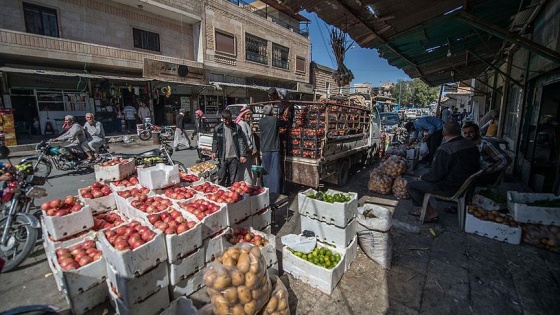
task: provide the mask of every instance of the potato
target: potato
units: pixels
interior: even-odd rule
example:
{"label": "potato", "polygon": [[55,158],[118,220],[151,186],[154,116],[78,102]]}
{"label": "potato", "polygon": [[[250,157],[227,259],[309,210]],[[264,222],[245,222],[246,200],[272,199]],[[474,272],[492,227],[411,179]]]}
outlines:
{"label": "potato", "polygon": [[262,295],[262,290],[260,288],[256,288],[256,289],[251,290],[251,295],[253,300],[258,300]]}
{"label": "potato", "polygon": [[237,304],[231,308],[231,314],[234,315],[245,315],[245,313],[244,308],[242,304]]}
{"label": "potato", "polygon": [[226,266],[232,267],[237,265],[237,261],[232,258],[233,257],[227,256],[229,257],[224,257],[222,263],[225,267]]}
{"label": "potato", "polygon": [[221,293],[220,291],[216,290],[211,287],[207,287],[207,293],[211,296],[216,295],[220,295]]}
{"label": "potato", "polygon": [[222,291],[223,298],[224,297],[225,298],[229,305],[230,306],[232,306],[238,303],[237,288],[231,286]]}
{"label": "potato", "polygon": [[214,282],[213,287],[215,289],[221,291],[226,288],[230,286],[231,286],[232,279],[231,278],[229,274],[225,273],[219,275]]}
{"label": "potato", "polygon": [[271,313],[277,310],[278,304],[278,298],[274,296],[272,296],[269,300],[267,304],[265,310]]}
{"label": "potato", "polygon": [[212,297],[211,301],[212,301],[213,310],[216,315],[220,314],[220,315],[224,314],[222,315],[231,314],[230,309],[227,302],[224,297],[221,296],[221,295],[217,295]]}
{"label": "potato", "polygon": [[231,257],[237,261],[238,260],[241,253],[241,251],[236,248],[235,247],[235,251],[233,251],[230,253],[230,257]]}
{"label": "potato", "polygon": [[282,298],[278,300],[278,304],[277,309],[278,311],[282,311],[286,309],[287,309],[288,305],[287,303],[287,299],[283,298]]}
{"label": "potato", "polygon": [[249,272],[251,272],[255,274],[261,274],[262,272],[262,266],[261,262],[259,262],[253,261],[252,263],[251,261]]}
{"label": "potato", "polygon": [[257,312],[256,305],[256,301],[253,300],[248,303],[244,304],[244,308],[245,314],[250,315],[254,314]]}
{"label": "potato", "polygon": [[244,252],[242,253],[241,253],[237,262],[237,269],[244,274],[248,272],[250,268],[250,259],[248,254]]}
{"label": "potato", "polygon": [[245,275],[238,270],[234,269],[232,270],[231,270],[230,274],[232,281],[232,285],[236,287],[243,285],[245,282]]}
{"label": "potato", "polygon": [[262,255],[261,252],[260,247],[256,246],[253,246],[250,251],[250,255],[256,259],[258,261],[260,261]]}
{"label": "potato", "polygon": [[251,289],[255,287],[259,281],[259,279],[254,272],[247,272],[245,275],[245,286],[246,286]]}
{"label": "potato", "polygon": [[241,286],[237,287],[237,294],[239,301],[243,304],[249,303],[252,299],[251,291],[248,287],[243,285],[244,286]]}
{"label": "potato", "polygon": [[213,268],[209,268],[204,274],[203,278],[205,285],[210,287],[214,285],[213,284],[218,275],[217,270]]}

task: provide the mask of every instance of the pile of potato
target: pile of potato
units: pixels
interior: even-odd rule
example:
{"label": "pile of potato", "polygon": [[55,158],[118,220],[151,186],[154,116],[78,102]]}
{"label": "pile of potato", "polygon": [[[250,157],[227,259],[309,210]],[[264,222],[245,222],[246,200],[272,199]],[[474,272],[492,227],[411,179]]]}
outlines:
{"label": "pile of potato", "polygon": [[390,194],[392,189],[393,178],[389,176],[374,170],[372,171],[368,185],[369,190],[383,195]]}
{"label": "pile of potato", "polygon": [[406,159],[407,153],[407,152],[405,148],[404,147],[396,146],[391,146],[386,150],[385,155],[387,158],[391,156],[398,156],[405,157]]}
{"label": "pile of potato", "polygon": [[267,273],[265,260],[261,253],[260,248],[249,243],[240,243],[226,250],[208,269],[204,275],[204,282],[207,287],[207,291],[210,296],[213,314],[217,315],[234,314],[232,315],[241,314],[253,315],[260,311],[269,300],[271,287],[270,281]]}
{"label": "pile of potato", "polygon": [[287,289],[280,279],[277,276],[271,275],[270,278],[273,289],[272,294],[268,302],[259,314],[260,315],[288,315],[290,314],[288,297],[288,293]]}
{"label": "pile of potato", "polygon": [[512,227],[518,227],[519,225],[513,218],[510,214],[504,214],[497,210],[488,211],[481,207],[473,206],[468,206],[468,213],[472,215],[481,220],[488,221],[492,221],[496,223],[503,224]]}
{"label": "pile of potato", "polygon": [[408,167],[406,158],[399,156],[394,155],[390,157],[383,163],[385,174],[394,178],[395,178],[406,173]]}
{"label": "pile of potato", "polygon": [[397,198],[406,199],[410,198],[410,197],[407,190],[407,184],[408,182],[404,177],[400,176],[394,180],[392,188],[393,193]]}
{"label": "pile of potato", "polygon": [[525,243],[542,248],[555,252],[560,252],[560,227],[555,226],[551,225],[542,225],[525,223],[521,223],[522,231],[522,241]]}

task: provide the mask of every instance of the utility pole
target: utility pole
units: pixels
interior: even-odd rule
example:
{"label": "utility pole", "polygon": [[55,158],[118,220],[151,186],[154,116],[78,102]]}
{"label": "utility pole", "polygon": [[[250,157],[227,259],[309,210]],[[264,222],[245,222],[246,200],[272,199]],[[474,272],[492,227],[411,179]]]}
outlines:
{"label": "utility pole", "polygon": [[399,109],[402,105],[401,103],[402,89],[402,80],[399,84]]}

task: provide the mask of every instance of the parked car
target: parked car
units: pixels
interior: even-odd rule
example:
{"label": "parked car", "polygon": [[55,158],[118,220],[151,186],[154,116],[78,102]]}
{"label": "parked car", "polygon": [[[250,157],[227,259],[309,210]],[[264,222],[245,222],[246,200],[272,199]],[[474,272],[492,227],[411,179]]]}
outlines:
{"label": "parked car", "polygon": [[409,120],[413,120],[419,118],[423,116],[421,109],[407,109],[405,112],[406,119]]}
{"label": "parked car", "polygon": [[387,132],[392,132],[395,128],[399,126],[400,122],[399,114],[396,112],[382,112],[381,114],[380,112],[381,126],[382,130],[386,131]]}

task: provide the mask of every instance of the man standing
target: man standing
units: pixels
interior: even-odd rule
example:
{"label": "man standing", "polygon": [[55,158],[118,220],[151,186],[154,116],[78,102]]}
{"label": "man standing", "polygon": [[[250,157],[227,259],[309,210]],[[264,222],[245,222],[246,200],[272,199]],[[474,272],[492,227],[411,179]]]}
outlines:
{"label": "man standing", "polygon": [[451,113],[448,107],[443,107],[443,109],[441,113],[441,118],[444,123],[450,121],[450,117]]}
{"label": "man standing", "polygon": [[474,143],[479,148],[481,168],[485,170],[485,174],[477,180],[477,184],[491,184],[495,183],[500,175],[509,165],[512,161],[505,152],[491,142],[481,138],[479,127],[476,123],[468,122],[463,127],[463,134],[466,139]]}
{"label": "man standing", "polygon": [[[86,121],[83,128],[86,136],[86,142],[88,147],[93,151],[95,155],[99,155],[99,150],[105,143],[105,134],[103,126],[101,122],[95,121],[93,113],[88,113],[85,115]],[[90,157],[90,160],[93,160],[93,157]],[[99,161],[99,157],[98,157],[96,161]]]}
{"label": "man standing", "polygon": [[241,164],[240,165],[237,177],[237,181],[244,181],[249,184],[253,185],[256,184],[256,179],[254,174],[252,170],[253,158],[257,153],[254,136],[250,125],[252,117],[252,113],[251,109],[247,108],[240,112],[235,121],[242,129],[245,141],[246,141],[248,158],[246,162]]}
{"label": "man standing", "polygon": [[145,102],[142,101],[138,110],[138,115],[143,125],[146,126],[147,120],[151,119],[151,114],[150,110],[147,106]]}
{"label": "man standing", "polygon": [[129,103],[129,104],[125,106],[122,112],[126,121],[127,128],[127,132],[130,133],[130,132],[134,132],[135,128],[136,120],[136,116],[137,112],[135,108]]}
{"label": "man standing", "polygon": [[93,159],[93,156],[86,141],[86,137],[82,126],[76,123],[75,117],[71,115],[67,115],[64,119],[64,124],[63,128],[68,129],[65,133],[56,138],[51,140],[51,142],[67,141],[69,144],[61,148],[60,153],[68,159],[72,161],[72,163],[76,164],[77,157],[74,154],[80,153],[85,151],[89,159]]}
{"label": "man standing", "polygon": [[428,154],[423,160],[423,162],[430,164],[432,161],[434,153],[441,144],[443,137],[442,133],[444,122],[441,120],[433,116],[427,116],[425,117],[419,118],[411,122],[407,122],[404,126],[410,136],[409,145],[411,145],[418,139],[420,131],[421,133],[428,132],[428,135],[423,136],[423,140],[427,143],[428,149]]}
{"label": "man standing", "polygon": [[230,111],[226,109],[221,112],[221,123],[214,128],[212,147],[212,158],[214,161],[217,157],[219,162],[218,177],[218,183],[223,186],[228,187],[235,181],[237,174],[239,163],[245,163],[247,159],[246,153],[247,151],[241,128],[232,121],[232,116]]}
{"label": "man standing", "polygon": [[[435,153],[431,168],[429,172],[419,177],[418,180],[408,182],[407,189],[415,206],[421,206],[425,193],[434,193],[445,196],[453,196],[467,179],[473,174],[480,170],[479,155],[478,148],[471,142],[461,137],[461,128],[459,124],[455,122],[449,122],[444,125],[443,131],[443,135],[446,142],[439,147]],[[426,210],[425,223],[437,222],[439,218],[437,211],[430,203]],[[420,210],[413,210],[408,213],[413,216],[420,216]]]}
{"label": "man standing", "polygon": [[282,191],[282,174],[280,148],[280,143],[279,128],[288,125],[285,121],[279,119],[273,116],[273,105],[265,105],[262,111],[264,117],[261,118],[258,123],[260,132],[260,150],[262,153],[262,165],[268,174],[263,176],[263,185],[269,188],[270,193],[276,193],[280,194]]}
{"label": "man standing", "polygon": [[184,119],[185,111],[184,109],[180,109],[177,116],[176,117],[176,123],[175,127],[174,142],[173,144],[175,152],[179,150],[179,145],[184,144],[187,148],[191,149],[191,144],[186,131],[183,127],[184,127]]}
{"label": "man standing", "polygon": [[198,134],[197,143],[197,152],[198,158],[197,163],[201,162],[203,160],[203,156],[202,151],[198,144],[200,138],[200,134],[203,130],[204,118],[204,113],[199,109],[195,111],[195,129],[191,135],[191,140],[194,140],[194,136]]}

